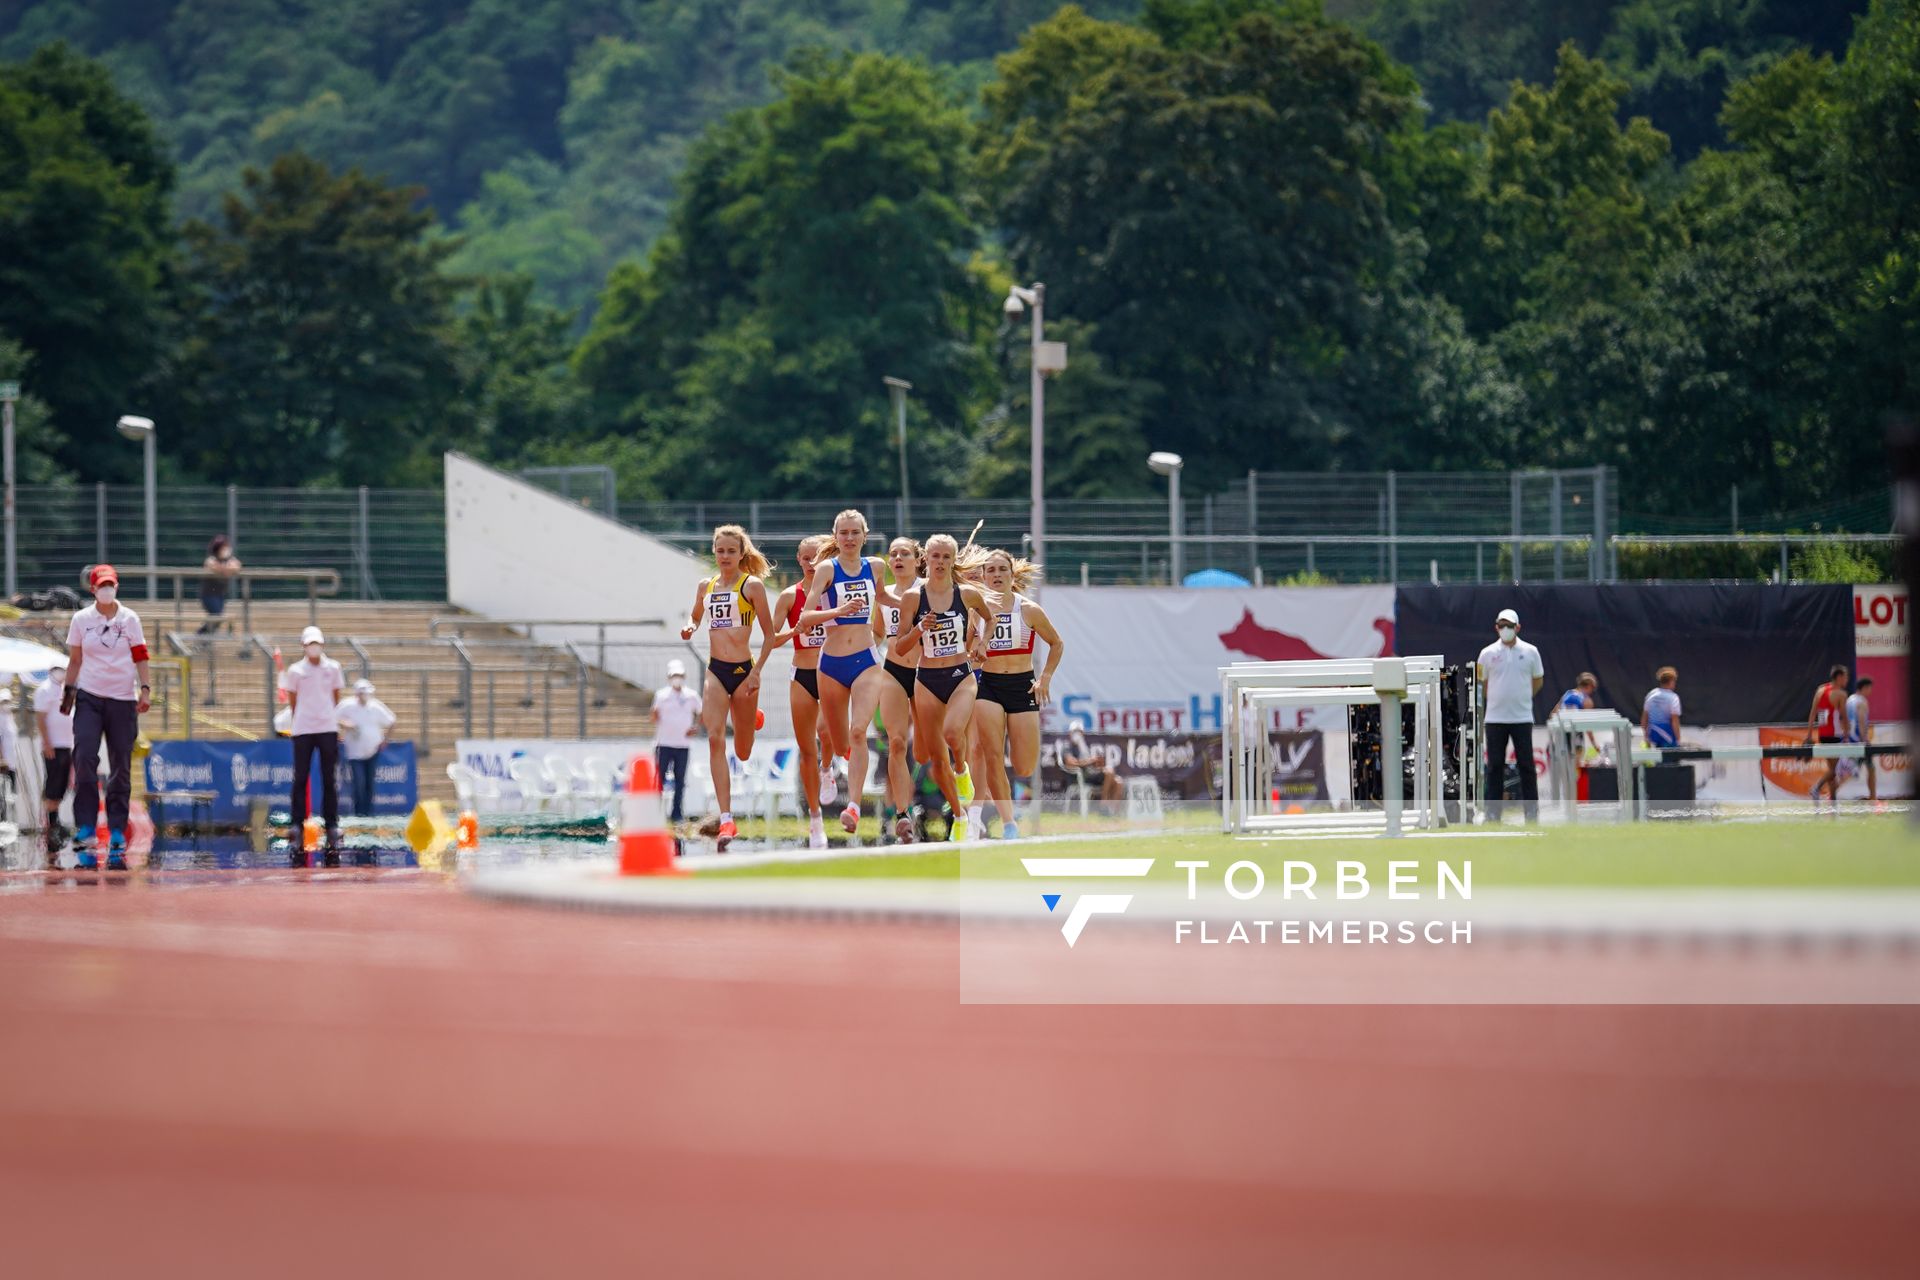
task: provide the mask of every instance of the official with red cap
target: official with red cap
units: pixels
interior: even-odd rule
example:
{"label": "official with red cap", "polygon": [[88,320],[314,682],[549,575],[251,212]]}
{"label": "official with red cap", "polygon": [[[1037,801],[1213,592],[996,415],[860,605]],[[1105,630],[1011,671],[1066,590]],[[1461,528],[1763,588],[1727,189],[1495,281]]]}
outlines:
{"label": "official with red cap", "polygon": [[81,869],[95,868],[99,852],[93,833],[100,802],[98,759],[102,737],[106,741],[109,765],[105,802],[109,839],[108,870],[124,870],[130,801],[132,749],[138,734],[138,715],[150,709],[149,654],[140,620],[133,610],[117,601],[118,575],[112,565],[98,564],[88,574],[95,603],[73,614],[67,638],[69,649],[67,680],[61,710],[73,714],[76,848]]}

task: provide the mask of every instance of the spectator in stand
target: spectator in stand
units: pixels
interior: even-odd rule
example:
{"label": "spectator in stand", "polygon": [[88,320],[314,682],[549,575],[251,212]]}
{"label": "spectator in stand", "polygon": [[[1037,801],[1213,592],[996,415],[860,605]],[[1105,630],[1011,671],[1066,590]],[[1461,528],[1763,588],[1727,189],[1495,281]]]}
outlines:
{"label": "spectator in stand", "polygon": [[377,758],[386,745],[397,718],[389,708],[375,697],[375,685],[363,677],[354,683],[354,697],[341,703],[339,707],[340,731],[351,778],[353,810],[358,817],[370,816],[374,813],[375,773]]}
{"label": "spectator in stand", "polygon": [[290,696],[293,754],[291,863],[296,866],[308,865],[302,841],[304,825],[310,811],[310,770],[316,754],[320,760],[326,837],[325,864],[338,866],[340,846],[337,766],[339,745],[337,710],[344,684],[340,665],[324,655],[324,635],[318,626],[307,626],[301,637],[305,655],[285,668],[280,683]]}
{"label": "spectator in stand", "polygon": [[1538,819],[1538,783],[1532,745],[1532,699],[1544,682],[1544,667],[1537,647],[1519,639],[1520,622],[1514,609],[1501,610],[1496,619],[1497,640],[1482,650],[1475,665],[1486,690],[1485,714],[1487,807],[1490,820],[1500,822],[1504,806],[1506,757],[1510,744],[1518,762],[1520,791],[1527,823]]}
{"label": "spectator in stand", "polygon": [[1644,698],[1641,727],[1646,746],[1666,748],[1679,746],[1682,706],[1675,689],[1677,682],[1677,670],[1670,666],[1659,668],[1656,674],[1656,685]]}
{"label": "spectator in stand", "polygon": [[111,564],[98,564],[88,574],[95,602],[72,616],[68,633],[68,677],[61,704],[61,712],[73,714],[74,740],[76,851],[80,870],[95,869],[98,852],[93,834],[101,796],[97,761],[103,737],[107,746],[109,773],[105,793],[105,811],[109,833],[108,870],[125,870],[126,835],[130,806],[132,749],[138,734],[138,716],[150,709],[149,656],[139,615],[117,601],[117,573]]}
{"label": "spectator in stand", "polygon": [[200,601],[207,617],[198,629],[197,634],[210,634],[218,631],[231,581],[243,568],[241,561],[233,554],[226,534],[218,534],[209,541],[207,555],[203,563],[203,576],[200,587]]}
{"label": "spectator in stand", "polygon": [[45,778],[42,793],[45,847],[50,857],[62,847],[65,840],[58,821],[59,808],[66,795],[71,780],[74,736],[73,716],[61,709],[68,664],[64,657],[51,662],[48,678],[35,693],[33,703],[42,755],[45,762]]}
{"label": "spectator in stand", "polygon": [[655,731],[656,765],[663,790],[670,773],[673,779],[670,821],[676,824],[682,820],[692,729],[702,711],[701,695],[686,688],[686,667],[680,659],[674,659],[668,663],[668,686],[656,691],[649,716]]}

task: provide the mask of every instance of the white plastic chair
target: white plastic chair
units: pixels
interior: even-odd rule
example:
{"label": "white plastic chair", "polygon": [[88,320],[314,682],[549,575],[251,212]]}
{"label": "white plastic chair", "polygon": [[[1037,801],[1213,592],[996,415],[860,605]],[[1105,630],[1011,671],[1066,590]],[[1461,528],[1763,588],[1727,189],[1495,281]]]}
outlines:
{"label": "white plastic chair", "polygon": [[606,760],[598,757],[587,757],[582,762],[582,797],[589,812],[609,813],[615,795],[618,790],[613,770]]}
{"label": "white plastic chair", "polygon": [[560,802],[564,804],[566,813],[571,817],[579,812],[581,804],[587,797],[591,781],[561,755],[554,753],[546,756],[544,760],[545,770],[555,786]]}
{"label": "white plastic chair", "polygon": [[501,791],[495,779],[478,774],[467,765],[456,761],[447,763],[446,775],[455,788],[456,802],[464,809],[470,809],[477,813],[498,810],[501,806]]}
{"label": "white plastic chair", "polygon": [[511,760],[508,767],[509,775],[519,788],[523,808],[533,811],[547,811],[558,796],[557,789],[543,766],[532,757],[520,756]]}

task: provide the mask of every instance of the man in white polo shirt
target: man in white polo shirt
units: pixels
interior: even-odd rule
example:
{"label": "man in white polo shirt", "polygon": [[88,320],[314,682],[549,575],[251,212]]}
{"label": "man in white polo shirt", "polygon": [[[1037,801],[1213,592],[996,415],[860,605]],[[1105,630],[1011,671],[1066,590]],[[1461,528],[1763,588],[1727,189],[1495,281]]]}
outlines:
{"label": "man in white polo shirt", "polygon": [[324,635],[316,625],[307,627],[301,637],[305,656],[286,667],[280,685],[289,695],[292,713],[290,731],[293,746],[292,823],[292,865],[307,866],[301,831],[310,811],[310,771],[315,755],[320,759],[326,840],[325,864],[336,867],[339,861],[338,732],[337,707],[344,684],[340,665],[324,655]]}
{"label": "man in white polo shirt", "polygon": [[1520,622],[1514,609],[1504,609],[1496,617],[1497,640],[1482,650],[1477,660],[1477,673],[1487,692],[1485,709],[1487,813],[1494,822],[1500,821],[1503,810],[1505,762],[1509,745],[1513,746],[1517,759],[1526,822],[1538,820],[1538,789],[1532,745],[1533,710],[1532,699],[1544,683],[1544,668],[1537,648],[1518,638]]}
{"label": "man in white polo shirt", "polygon": [[88,573],[95,603],[73,614],[68,630],[68,678],[60,709],[74,715],[74,817],[78,835],[75,843],[79,869],[90,870],[97,866],[94,833],[100,804],[97,757],[104,737],[110,762],[104,802],[109,833],[108,870],[124,870],[127,828],[130,803],[132,749],[138,733],[138,716],[149,709],[148,651],[138,614],[117,601],[117,573],[111,564],[99,564]]}
{"label": "man in white polo shirt", "polygon": [[68,660],[63,657],[51,662],[48,678],[34,693],[33,704],[45,767],[42,797],[45,814],[45,846],[50,857],[62,847],[64,839],[58,820],[59,807],[65,797],[71,781],[74,732],[72,715],[61,711],[66,683]]}
{"label": "man in white polo shirt", "polygon": [[655,728],[656,764],[663,790],[670,772],[674,780],[670,817],[670,821],[677,823],[683,818],[683,804],[692,728],[699,715],[702,703],[700,695],[686,688],[686,667],[680,659],[674,659],[668,665],[669,686],[655,691],[650,718]]}

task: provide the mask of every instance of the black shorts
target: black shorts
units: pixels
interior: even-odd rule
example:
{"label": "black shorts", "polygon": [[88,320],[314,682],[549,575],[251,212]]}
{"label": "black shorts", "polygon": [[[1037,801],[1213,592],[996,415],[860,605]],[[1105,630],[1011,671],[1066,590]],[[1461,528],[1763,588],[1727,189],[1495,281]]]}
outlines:
{"label": "black shorts", "polygon": [[900,686],[908,697],[911,698],[915,687],[916,669],[905,666],[889,658],[884,662],[885,670]]}
{"label": "black shorts", "polygon": [[1034,689],[1035,677],[1032,670],[1019,672],[983,672],[979,691],[982,698],[999,705],[1009,714],[1038,712],[1038,704]]}
{"label": "black shorts", "polygon": [[1845,737],[1838,735],[1822,733],[1817,736],[1817,741],[1823,745],[1831,745],[1840,743],[1846,741]]}
{"label": "black shorts", "polygon": [[934,695],[943,704],[947,704],[954,692],[967,678],[971,668],[964,662],[951,667],[920,667],[916,677],[918,685]]}
{"label": "black shorts", "polygon": [[794,672],[794,681],[810,696],[818,701],[819,697],[817,668],[803,668],[795,667]]}
{"label": "black shorts", "polygon": [[752,664],[748,662],[728,662],[710,659],[708,666],[710,671],[722,685],[726,694],[731,697],[752,672]]}
{"label": "black shorts", "polygon": [[54,748],[52,759],[47,761],[42,795],[44,799],[57,803],[63,800],[69,788],[72,769],[72,748]]}

